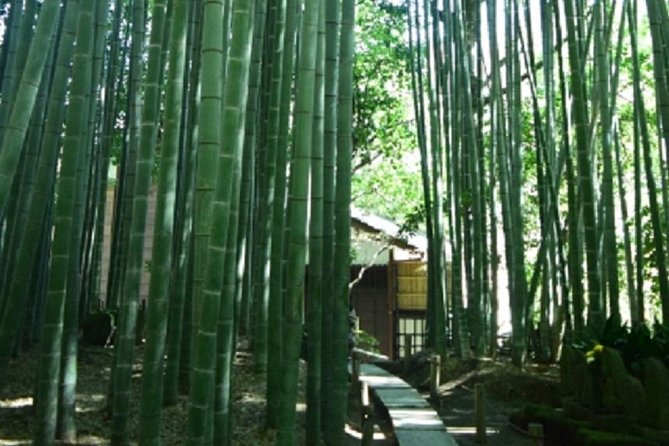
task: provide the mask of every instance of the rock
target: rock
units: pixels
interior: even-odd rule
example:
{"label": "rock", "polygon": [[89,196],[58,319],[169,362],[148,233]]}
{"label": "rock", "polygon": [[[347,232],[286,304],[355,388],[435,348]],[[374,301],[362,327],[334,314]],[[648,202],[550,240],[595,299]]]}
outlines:
{"label": "rock", "polygon": [[571,418],[580,420],[584,420],[588,421],[592,419],[593,414],[591,409],[583,404],[579,401],[572,397],[566,397],[562,399],[562,406],[564,409],[566,415]]}
{"label": "rock", "polygon": [[669,372],[662,362],[654,358],[649,358],[644,360],[642,365],[643,375],[643,385],[646,396],[646,403],[643,413],[643,421],[647,426],[662,430],[669,430]]}
{"label": "rock", "polygon": [[104,347],[102,346],[112,345],[116,327],[115,324],[115,314],[109,311],[101,311],[90,314],[81,325],[82,337],[82,342],[88,345]]}
{"label": "rock", "polygon": [[602,404],[603,409],[609,412],[617,413],[621,413],[627,416],[630,421],[636,422],[640,420],[646,399],[644,389],[640,381],[628,374],[620,354],[617,350],[606,347],[601,351],[601,370]]}
{"label": "rock", "polygon": [[571,418],[551,407],[539,405],[526,405],[523,415],[524,419],[517,415],[514,421],[520,425],[526,426],[530,423],[538,423],[544,426],[545,444],[550,445],[578,445],[578,431],[581,429],[591,427],[589,423]]}
{"label": "rock", "polygon": [[593,406],[592,402],[593,396],[592,373],[583,353],[570,346],[565,346],[560,364],[560,376],[561,390],[563,395],[568,396],[572,395],[579,401],[591,407]]}
{"label": "rock", "polygon": [[573,363],[577,361],[576,355],[581,355],[574,348],[568,345],[565,345],[560,360],[560,389],[563,396],[570,396],[576,394],[574,378],[574,365]]}

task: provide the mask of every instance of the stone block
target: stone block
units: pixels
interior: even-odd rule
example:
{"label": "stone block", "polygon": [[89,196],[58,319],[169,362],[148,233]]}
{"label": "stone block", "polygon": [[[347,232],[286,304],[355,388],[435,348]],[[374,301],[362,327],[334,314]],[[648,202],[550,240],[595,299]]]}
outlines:
{"label": "stone block", "polygon": [[648,358],[643,361],[642,366],[643,373],[642,377],[644,390],[646,395],[646,404],[644,408],[642,421],[646,425],[653,428],[663,430],[669,430],[669,372],[662,362],[654,358]]}

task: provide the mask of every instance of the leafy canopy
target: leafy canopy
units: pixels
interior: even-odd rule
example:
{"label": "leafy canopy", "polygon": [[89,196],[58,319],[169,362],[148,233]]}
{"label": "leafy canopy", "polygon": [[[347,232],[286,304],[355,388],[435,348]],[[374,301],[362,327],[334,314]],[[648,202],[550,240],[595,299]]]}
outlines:
{"label": "leafy canopy", "polygon": [[358,12],[356,23],[356,56],[354,68],[354,98],[353,199],[356,206],[401,222],[421,204],[419,159],[411,117],[408,112],[411,108],[410,74],[408,70],[409,47],[406,38],[406,7],[384,0],[359,0],[357,4]]}

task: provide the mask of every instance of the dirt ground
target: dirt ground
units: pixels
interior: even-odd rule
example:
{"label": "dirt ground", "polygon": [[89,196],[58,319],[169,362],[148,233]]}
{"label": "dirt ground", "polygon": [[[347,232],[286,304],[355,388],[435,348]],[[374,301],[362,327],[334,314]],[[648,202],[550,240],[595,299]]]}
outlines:
{"label": "dirt ground", "polygon": [[[113,351],[109,349],[88,347],[81,347],[79,357],[77,407],[78,445],[109,445],[110,423],[106,409],[106,395]],[[234,423],[233,444],[240,446],[260,446],[273,443],[273,436],[264,429],[265,397],[265,376],[254,373],[252,359],[245,342],[241,342],[235,361],[233,384],[233,409]],[[0,445],[30,445],[33,419],[32,406],[32,394],[33,378],[37,362],[36,352],[28,352],[11,364],[6,386],[0,389]],[[177,405],[163,410],[163,444],[167,446],[183,445],[186,431],[187,397],[181,396]],[[135,353],[136,363],[133,370],[131,412],[131,423],[133,432],[137,431],[143,346],[138,346]],[[302,424],[304,416],[304,390],[301,384],[298,405],[298,422]],[[303,366],[300,371],[303,378],[304,372]]]}
{"label": "dirt ground", "polygon": [[[559,397],[556,367],[531,367],[521,372],[502,361],[466,361],[447,360],[443,365],[442,382],[439,401],[432,401],[450,431],[460,445],[476,445],[474,431],[474,388],[477,383],[482,383],[485,389],[488,434],[488,445],[534,445],[529,438],[510,427],[507,422],[509,414],[531,402],[551,404]],[[80,351],[77,408],[79,436],[77,445],[109,445],[109,420],[105,407],[112,353],[110,349],[83,347]],[[265,376],[254,373],[252,359],[246,343],[241,341],[235,362],[233,384],[234,446],[261,446],[273,443],[273,434],[264,430],[265,394]],[[33,416],[32,411],[32,388],[37,356],[35,352],[28,352],[13,362],[8,375],[8,385],[4,386],[0,395],[0,445],[30,445]],[[181,397],[177,405],[164,410],[163,445],[183,445],[187,412],[187,397]],[[138,418],[142,347],[138,345],[132,383],[133,395],[131,410],[132,430],[136,431]],[[423,391],[427,391],[427,372],[425,366],[418,363],[404,378]],[[347,446],[360,444],[360,433],[354,428],[356,415],[352,413],[347,428]],[[304,422],[304,388],[301,384],[298,406],[298,425]],[[392,445],[392,439],[377,431],[374,442],[378,446]],[[305,367],[302,362],[301,373],[304,384]]]}
{"label": "dirt ground", "polygon": [[442,378],[443,382],[439,389],[440,396],[437,409],[445,424],[456,440],[462,446],[479,445],[476,440],[475,419],[475,385],[482,384],[485,404],[487,445],[509,445],[528,446],[538,444],[535,439],[530,438],[527,434],[510,425],[508,421],[510,413],[524,408],[529,403],[545,404],[554,406],[560,404],[558,366],[528,366],[522,371],[510,365],[507,361],[473,360],[464,363],[457,360],[448,360],[444,365]]}
{"label": "dirt ground", "polygon": [[[543,404],[556,406],[560,404],[559,381],[559,372],[557,366],[544,366],[528,365],[523,371],[511,366],[505,357],[494,361],[489,359],[462,361],[451,358],[442,362],[441,381],[438,399],[429,398],[429,355],[422,352],[413,356],[408,364],[401,362],[387,362],[380,365],[394,374],[400,376],[418,390],[435,408],[447,428],[459,445],[466,446],[480,445],[476,436],[475,409],[475,388],[477,384],[482,384],[485,404],[486,434],[486,444],[504,446],[530,446],[540,444],[526,433],[509,424],[508,420],[510,414],[525,407],[529,403]],[[377,430],[373,444],[377,446],[394,445],[392,439],[386,438]]]}

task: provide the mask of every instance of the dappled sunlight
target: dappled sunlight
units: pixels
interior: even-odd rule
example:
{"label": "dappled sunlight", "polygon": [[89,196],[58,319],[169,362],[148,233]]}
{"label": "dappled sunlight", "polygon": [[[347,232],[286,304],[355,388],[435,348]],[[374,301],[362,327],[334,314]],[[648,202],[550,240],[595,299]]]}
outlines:
{"label": "dappled sunlight", "polygon": [[0,409],[13,409],[27,407],[32,406],[33,402],[33,397],[19,397],[17,398],[0,400]]}
{"label": "dappled sunlight", "polygon": [[414,429],[418,428],[443,429],[443,423],[442,421],[431,408],[423,410],[418,410],[414,408],[408,409],[388,409],[389,414],[392,419],[393,425],[395,429],[408,428]]}
{"label": "dappled sunlight", "polygon": [[[354,428],[349,424],[345,424],[345,429],[346,435],[347,435],[357,440],[362,440],[362,433]],[[386,440],[388,437],[382,432],[378,431],[373,433],[373,440]]]}
{"label": "dappled sunlight", "polygon": [[[454,435],[476,435],[476,426],[452,426],[454,427],[449,426],[447,429],[448,432]],[[491,427],[486,427],[486,435],[494,435],[499,433],[499,429]]]}
{"label": "dappled sunlight", "polygon": [[93,435],[88,435],[84,436],[80,436],[77,440],[77,444],[84,445],[108,445],[109,441],[101,437],[100,437]]}
{"label": "dappled sunlight", "polygon": [[23,401],[11,401],[12,406],[6,405],[9,400],[1,400],[0,403],[0,426],[0,445],[28,445],[32,444],[30,440],[31,434],[31,422],[32,418],[30,414],[31,408],[31,402],[27,404]]}
{"label": "dappled sunlight", "polygon": [[302,412],[306,412],[306,404],[304,403],[298,402],[296,405],[296,409],[298,413]]}
{"label": "dappled sunlight", "polygon": [[83,413],[95,411],[100,410],[104,405],[106,397],[104,394],[81,394],[77,396],[77,405],[76,409],[77,413]]}
{"label": "dappled sunlight", "polygon": [[239,401],[243,404],[265,404],[265,400],[264,396],[256,394],[244,394]]}
{"label": "dappled sunlight", "polygon": [[0,399],[0,445],[27,445],[31,444],[30,440],[31,434],[32,410],[33,398],[26,396],[20,396],[22,392],[17,392],[17,395],[8,396],[4,399]]}

